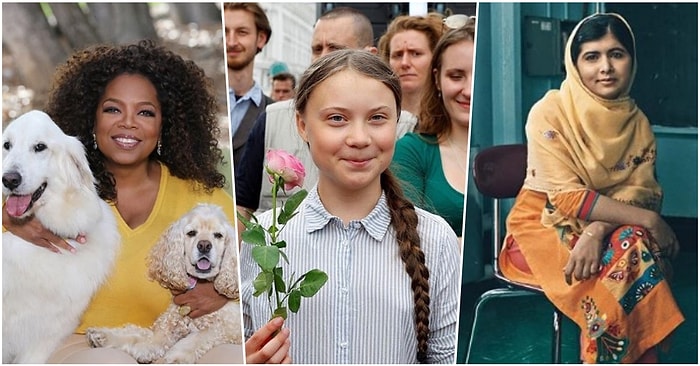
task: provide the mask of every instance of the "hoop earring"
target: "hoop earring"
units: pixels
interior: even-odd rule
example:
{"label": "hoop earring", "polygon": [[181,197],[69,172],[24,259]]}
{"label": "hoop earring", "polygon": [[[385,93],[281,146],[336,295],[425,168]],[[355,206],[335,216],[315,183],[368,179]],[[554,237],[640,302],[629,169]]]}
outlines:
{"label": "hoop earring", "polygon": [[98,148],[97,142],[96,139],[96,134],[94,133],[92,134],[93,140],[93,150],[97,150]]}
{"label": "hoop earring", "polygon": [[157,155],[161,156],[161,150],[162,144],[160,138],[157,143],[157,147],[156,151]]}

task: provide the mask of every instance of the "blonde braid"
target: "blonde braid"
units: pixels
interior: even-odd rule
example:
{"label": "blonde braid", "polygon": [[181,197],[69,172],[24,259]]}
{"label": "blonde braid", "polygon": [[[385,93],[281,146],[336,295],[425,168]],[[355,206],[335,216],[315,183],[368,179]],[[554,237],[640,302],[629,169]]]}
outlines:
{"label": "blonde braid", "polygon": [[420,238],[417,230],[418,218],[413,204],[404,197],[399,185],[391,173],[387,170],[381,174],[381,186],[385,193],[390,212],[392,225],[396,232],[396,239],[398,243],[401,257],[405,265],[406,270],[411,280],[411,286],[414,293],[416,331],[418,343],[417,358],[419,362],[426,364],[429,333],[430,298],[429,293],[429,271],[425,263],[425,256],[420,245]]}

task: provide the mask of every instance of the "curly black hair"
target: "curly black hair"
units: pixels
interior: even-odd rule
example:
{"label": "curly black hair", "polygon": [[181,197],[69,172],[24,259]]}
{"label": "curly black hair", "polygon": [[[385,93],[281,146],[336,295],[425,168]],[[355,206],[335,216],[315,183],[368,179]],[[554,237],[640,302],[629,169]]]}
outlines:
{"label": "curly black hair", "polygon": [[66,62],[57,68],[50,89],[47,105],[45,110],[66,134],[78,137],[85,146],[91,169],[97,181],[97,188],[101,198],[112,201],[117,199],[114,176],[105,168],[104,157],[100,150],[93,148],[93,134],[98,103],[110,81],[123,74],[135,74],[144,76],[154,85],[162,111],[161,151],[160,156],[154,149],[149,158],[164,163],[175,177],[196,182],[208,192],[216,188],[224,188],[225,178],[216,168],[224,159],[216,138],[220,132],[217,120],[217,104],[211,81],[200,67],[151,40],[143,40],[135,44],[115,46],[107,45],[96,45],[74,53]]}

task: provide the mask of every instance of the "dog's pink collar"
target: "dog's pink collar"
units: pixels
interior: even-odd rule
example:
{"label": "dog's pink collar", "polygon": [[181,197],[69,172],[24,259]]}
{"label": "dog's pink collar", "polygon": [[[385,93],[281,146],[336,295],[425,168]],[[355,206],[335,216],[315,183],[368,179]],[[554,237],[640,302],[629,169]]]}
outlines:
{"label": "dog's pink collar", "polygon": [[188,286],[187,291],[194,289],[197,283],[197,279],[191,276],[188,276]]}

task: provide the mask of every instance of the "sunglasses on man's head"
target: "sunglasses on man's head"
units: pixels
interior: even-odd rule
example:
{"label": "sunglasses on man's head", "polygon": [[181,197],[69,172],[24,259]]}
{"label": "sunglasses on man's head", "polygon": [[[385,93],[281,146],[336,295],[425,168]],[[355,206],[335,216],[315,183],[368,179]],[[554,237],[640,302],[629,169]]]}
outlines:
{"label": "sunglasses on man's head", "polygon": [[469,16],[462,14],[454,14],[443,19],[443,24],[451,29],[458,29],[464,27],[471,22],[471,23],[475,23],[476,17],[474,16]]}

